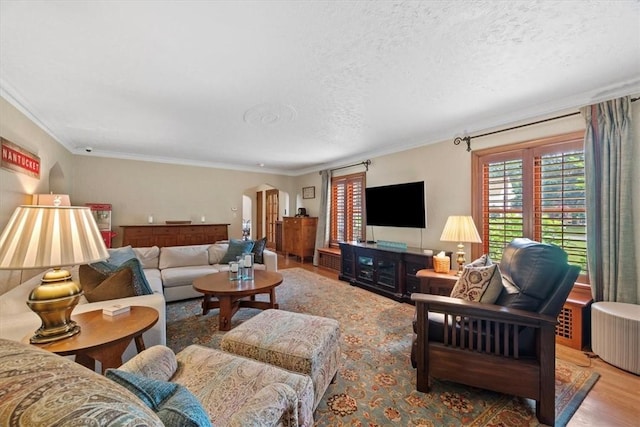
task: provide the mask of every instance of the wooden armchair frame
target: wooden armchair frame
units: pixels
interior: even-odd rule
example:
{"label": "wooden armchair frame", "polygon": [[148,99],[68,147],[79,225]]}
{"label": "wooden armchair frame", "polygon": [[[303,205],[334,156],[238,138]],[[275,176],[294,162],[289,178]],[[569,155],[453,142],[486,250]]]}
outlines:
{"label": "wooden armchair frame", "polygon": [[[553,426],[555,421],[555,327],[557,319],[551,316],[497,305],[466,301],[456,298],[414,293],[410,298],[415,302],[417,315],[417,346],[416,351],[417,373],[417,391],[428,392],[431,376],[472,386],[533,399],[536,403],[536,416],[540,422]],[[444,314],[444,342],[429,341],[429,312]],[[535,348],[532,355],[522,356],[519,351],[521,328],[530,328],[535,335]]]}

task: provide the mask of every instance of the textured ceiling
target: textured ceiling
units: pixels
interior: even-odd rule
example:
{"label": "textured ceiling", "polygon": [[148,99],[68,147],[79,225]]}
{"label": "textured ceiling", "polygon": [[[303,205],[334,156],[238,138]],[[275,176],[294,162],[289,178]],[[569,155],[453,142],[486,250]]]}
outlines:
{"label": "textured ceiling", "polygon": [[621,95],[640,93],[640,4],[637,0],[597,1],[65,1],[0,1],[0,94],[30,116],[73,153],[82,154],[91,146],[93,155],[298,174],[439,141],[525,119],[536,118]]}

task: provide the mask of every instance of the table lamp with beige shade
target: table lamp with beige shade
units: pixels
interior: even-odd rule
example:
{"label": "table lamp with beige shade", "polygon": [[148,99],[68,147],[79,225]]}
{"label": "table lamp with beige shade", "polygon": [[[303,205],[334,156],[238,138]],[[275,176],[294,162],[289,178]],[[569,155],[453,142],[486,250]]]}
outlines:
{"label": "table lamp with beige shade", "polygon": [[443,241],[458,242],[457,251],[457,262],[459,266],[458,271],[458,276],[462,275],[465,260],[464,243],[480,243],[482,242],[472,217],[470,216],[449,216],[442,233],[440,240]]}
{"label": "table lamp with beige shade", "polygon": [[26,303],[41,319],[42,324],[29,341],[33,343],[45,343],[76,335],[81,329],[71,318],[71,314],[83,293],[80,284],[72,280],[71,273],[62,267],[96,262],[108,258],[109,254],[91,211],[89,207],[61,206],[59,198],[54,206],[29,205],[17,207],[0,237],[0,269],[21,269],[54,268],[44,274],[40,285],[32,290]]}

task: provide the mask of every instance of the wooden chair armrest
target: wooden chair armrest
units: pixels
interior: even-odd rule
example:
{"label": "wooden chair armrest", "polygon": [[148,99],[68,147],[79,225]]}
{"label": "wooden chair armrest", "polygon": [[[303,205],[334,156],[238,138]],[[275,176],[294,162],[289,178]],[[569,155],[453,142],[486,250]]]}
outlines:
{"label": "wooden chair armrest", "polygon": [[505,307],[493,304],[463,300],[458,298],[427,294],[413,293],[410,298],[415,302],[416,306],[424,306],[426,311],[442,313],[475,319],[482,319],[508,323],[513,323],[524,326],[537,327],[544,325],[556,327],[557,319],[550,316],[524,310]]}

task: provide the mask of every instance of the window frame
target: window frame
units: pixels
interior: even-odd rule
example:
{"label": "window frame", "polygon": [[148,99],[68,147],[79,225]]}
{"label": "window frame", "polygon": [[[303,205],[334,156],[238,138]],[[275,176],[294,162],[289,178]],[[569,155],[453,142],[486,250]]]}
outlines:
{"label": "window frame", "polygon": [[[331,196],[330,219],[330,232],[329,247],[338,247],[342,240],[336,239],[337,233],[336,228],[338,225],[338,213],[336,213],[337,206],[334,204],[335,196],[334,196],[338,183],[346,183],[347,187],[359,183],[361,187],[360,203],[361,209],[361,216],[360,221],[362,225],[360,232],[360,236],[352,236],[353,240],[361,239],[365,239],[366,235],[366,223],[365,200],[366,176],[366,172],[355,173],[332,177],[331,180]],[[349,206],[344,218],[344,229],[349,228],[345,225],[350,221],[353,223],[354,214],[351,211],[353,206]]]}
{"label": "window frame", "polygon": [[[523,236],[536,240],[535,205],[535,158],[541,155],[556,152],[565,151],[577,148],[584,149],[584,131],[578,131],[555,136],[525,141],[478,150],[472,151],[472,180],[471,184],[472,214],[482,238],[484,238],[485,227],[484,220],[483,189],[483,164],[518,159],[522,159],[523,197],[522,203],[523,219]],[[472,258],[479,258],[484,252],[484,243],[472,244]],[[577,281],[584,284],[589,284],[588,274],[581,274]]]}

